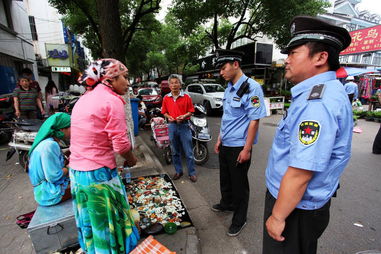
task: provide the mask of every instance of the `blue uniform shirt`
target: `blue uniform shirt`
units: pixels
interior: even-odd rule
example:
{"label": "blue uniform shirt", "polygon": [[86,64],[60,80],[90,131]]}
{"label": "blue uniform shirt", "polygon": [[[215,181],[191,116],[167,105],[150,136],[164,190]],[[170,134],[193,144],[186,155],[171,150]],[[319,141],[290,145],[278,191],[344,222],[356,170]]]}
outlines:
{"label": "blue uniform shirt", "polygon": [[[335,72],[329,71],[310,78],[294,86],[291,90],[293,100],[287,114],[279,123],[269,155],[266,173],[266,185],[273,197],[277,198],[281,181],[286,171],[289,166],[302,169],[313,171],[314,173],[300,202],[296,207],[305,210],[312,210],[320,208],[329,201],[337,188],[339,182],[339,178],[350,159],[353,123],[352,110],[348,97],[341,83],[335,79]],[[319,84],[324,84],[325,88],[321,98],[309,100],[310,94],[313,87]]]}
{"label": "blue uniform shirt", "polygon": [[344,88],[347,94],[354,94],[354,95],[353,99],[357,99],[358,97],[358,85],[356,83],[352,82],[349,82],[344,85]]}
{"label": "blue uniform shirt", "polygon": [[[220,135],[223,146],[236,147],[244,146],[246,141],[249,124],[251,120],[256,120],[265,117],[266,113],[262,88],[258,83],[244,75],[242,75],[240,79],[233,85],[230,81],[224,94],[223,103],[223,108],[224,112],[222,117]],[[236,94],[240,87],[246,80],[249,84],[249,92],[245,94],[240,98]],[[257,141],[257,134],[254,141],[254,145]]]}

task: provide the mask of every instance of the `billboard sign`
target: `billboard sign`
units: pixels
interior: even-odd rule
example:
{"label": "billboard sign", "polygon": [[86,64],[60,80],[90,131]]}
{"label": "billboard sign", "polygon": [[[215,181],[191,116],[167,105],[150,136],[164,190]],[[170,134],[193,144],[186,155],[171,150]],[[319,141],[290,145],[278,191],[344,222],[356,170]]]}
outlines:
{"label": "billboard sign", "polygon": [[70,67],[70,53],[69,49],[68,44],[50,44],[46,43],[45,45],[47,58],[49,67],[50,66],[63,66]]}
{"label": "billboard sign", "polygon": [[375,26],[350,32],[350,33],[352,40],[350,46],[339,54],[341,55],[354,54],[373,51],[377,51],[381,50],[381,25],[376,25],[378,26]]}

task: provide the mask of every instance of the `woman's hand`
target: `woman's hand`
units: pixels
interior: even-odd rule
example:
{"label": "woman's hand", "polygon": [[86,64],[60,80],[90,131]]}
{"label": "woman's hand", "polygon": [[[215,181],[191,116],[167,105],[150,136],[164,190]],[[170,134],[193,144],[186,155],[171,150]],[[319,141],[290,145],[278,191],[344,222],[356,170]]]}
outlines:
{"label": "woman's hand", "polygon": [[136,165],[137,161],[137,160],[136,156],[131,152],[133,151],[131,151],[126,154],[125,159],[124,166],[132,167]]}
{"label": "woman's hand", "polygon": [[63,167],[62,170],[64,175],[68,175],[69,171],[67,167]]}

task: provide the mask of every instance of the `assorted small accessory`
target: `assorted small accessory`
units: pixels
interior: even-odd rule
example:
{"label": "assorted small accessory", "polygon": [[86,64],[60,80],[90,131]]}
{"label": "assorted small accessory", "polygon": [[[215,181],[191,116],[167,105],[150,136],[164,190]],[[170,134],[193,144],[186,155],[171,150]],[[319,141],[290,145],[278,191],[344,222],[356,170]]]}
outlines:
{"label": "assorted small accessory", "polygon": [[126,186],[128,193],[128,199],[132,209],[138,211],[140,218],[140,228],[143,230],[150,227],[155,224],[158,223],[164,226],[169,223],[173,223],[180,228],[191,226],[192,224],[183,204],[168,176],[166,180],[165,175],[160,175],[158,176],[154,176],[140,177],[133,179]]}

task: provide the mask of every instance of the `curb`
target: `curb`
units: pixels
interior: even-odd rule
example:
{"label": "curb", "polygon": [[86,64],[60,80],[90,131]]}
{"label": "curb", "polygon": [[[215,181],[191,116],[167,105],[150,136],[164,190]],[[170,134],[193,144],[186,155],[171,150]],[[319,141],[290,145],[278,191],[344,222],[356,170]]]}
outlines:
{"label": "curb", "polygon": [[[165,171],[163,166],[157,157],[144,141],[140,136],[136,136],[135,138],[137,146],[142,148],[142,153],[147,161],[148,162],[150,162],[155,169],[158,174],[166,174],[166,171]],[[186,238],[184,252],[186,254],[201,254],[201,249],[200,244],[199,237],[197,233],[197,229],[195,227],[191,227],[186,229]],[[132,173],[133,175],[141,173],[143,171],[139,170],[143,167],[140,167],[136,168],[132,168]],[[186,202],[182,199],[184,203]],[[190,211],[186,208],[188,212]],[[185,203],[184,205],[186,207]]]}

